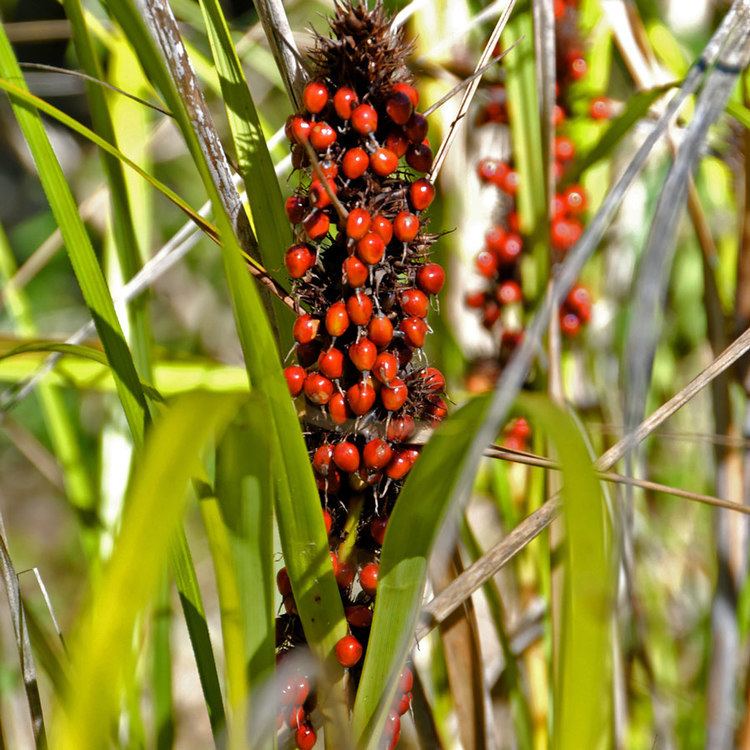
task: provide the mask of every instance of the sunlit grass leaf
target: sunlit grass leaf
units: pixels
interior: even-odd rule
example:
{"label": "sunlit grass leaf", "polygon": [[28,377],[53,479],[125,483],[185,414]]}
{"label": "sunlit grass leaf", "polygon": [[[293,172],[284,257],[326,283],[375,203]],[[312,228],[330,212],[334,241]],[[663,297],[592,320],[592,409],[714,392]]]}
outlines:
{"label": "sunlit grass leaf", "polygon": [[213,436],[224,428],[241,403],[243,396],[195,394],[177,400],[155,423],[149,435],[128,492],[127,507],[111,558],[77,626],[71,645],[71,690],[56,717],[54,747],[76,749],[106,747],[119,707],[118,694],[123,677],[122,670],[132,647],[132,633],[137,619],[145,610],[155,595],[181,522],[191,477],[201,474],[201,454]]}

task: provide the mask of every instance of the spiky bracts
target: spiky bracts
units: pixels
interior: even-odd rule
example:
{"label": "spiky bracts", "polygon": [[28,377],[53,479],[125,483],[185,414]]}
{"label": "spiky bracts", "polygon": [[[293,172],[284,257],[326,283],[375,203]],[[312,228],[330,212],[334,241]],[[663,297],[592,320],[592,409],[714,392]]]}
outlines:
{"label": "spiky bracts", "polygon": [[[306,310],[293,325],[297,362],[285,371],[290,390],[306,413],[306,438],[320,493],[334,567],[351,633],[337,644],[336,654],[356,685],[368,639],[378,576],[379,555],[390,512],[420,450],[409,443],[420,423],[432,424],[445,416],[443,374],[428,365],[422,349],[429,331],[427,319],[432,300],[444,284],[444,270],[428,258],[435,236],[428,233],[425,213],[434,197],[434,186],[423,176],[432,166],[426,120],[417,110],[419,98],[405,65],[410,49],[400,33],[392,34],[389,20],[379,3],[373,10],[350,3],[337,6],[328,37],[319,36],[311,53],[312,79],[303,92],[304,111],[291,116],[286,127],[300,184],[287,203],[287,213],[295,228],[296,241],[284,258],[295,296]],[[278,582],[288,612],[279,621],[278,643],[281,655],[304,639],[285,577]],[[403,674],[402,701],[389,722],[392,746],[398,741],[400,715],[409,709],[409,669]],[[293,702],[292,721],[311,729],[305,705]],[[310,742],[308,729],[296,741]]]}

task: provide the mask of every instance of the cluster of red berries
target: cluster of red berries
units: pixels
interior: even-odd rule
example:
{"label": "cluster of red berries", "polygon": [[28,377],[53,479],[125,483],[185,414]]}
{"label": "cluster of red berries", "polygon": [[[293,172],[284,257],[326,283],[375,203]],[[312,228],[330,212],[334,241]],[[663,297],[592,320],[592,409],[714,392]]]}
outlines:
{"label": "cluster of red berries", "polygon": [[[425,174],[433,164],[425,117],[418,110],[419,98],[404,65],[409,49],[399,34],[391,34],[390,22],[379,3],[371,10],[354,4],[338,5],[331,22],[332,38],[319,37],[311,55],[316,75],[303,91],[304,110],[289,117],[286,130],[301,183],[286,203],[287,216],[295,228],[296,240],[284,257],[294,296],[305,311],[296,319],[293,330],[297,363],[284,370],[290,392],[305,409],[306,439],[320,494],[334,572],[340,590],[350,631],[336,646],[336,656],[356,684],[367,644],[379,574],[379,555],[390,514],[404,480],[420,453],[410,441],[421,423],[432,424],[446,416],[444,375],[428,364],[423,348],[428,332],[427,313],[445,281],[444,268],[428,259],[435,236],[428,233],[425,213],[436,193]],[[283,569],[277,582],[286,609],[277,622],[277,648],[282,655],[304,640],[287,574]],[[398,740],[401,714],[409,708],[410,684],[388,724],[392,747]],[[304,737],[296,736],[297,745],[309,741],[309,715],[304,713]]]}
{"label": "cluster of red berries", "polygon": [[[501,362],[510,355],[522,336],[522,315],[524,299],[520,269],[520,260],[524,246],[514,203],[519,184],[519,176],[512,163],[485,157],[478,164],[477,172],[481,183],[499,188],[502,198],[499,205],[501,220],[486,233],[484,247],[475,258],[476,270],[488,281],[482,290],[467,294],[466,305],[480,311],[482,324],[490,330],[501,320],[500,351]],[[555,3],[558,57],[557,61],[556,100],[553,116],[555,127],[561,129],[567,118],[564,93],[572,83],[584,77],[587,72],[587,63],[575,36],[577,0],[561,0]],[[550,245],[553,262],[559,262],[580,238],[583,232],[582,217],[588,207],[584,189],[577,183],[558,188],[553,200],[550,233]],[[590,294],[580,284],[570,294],[560,310],[561,331],[567,338],[575,337],[591,316]],[[553,144],[553,172],[557,185],[563,180],[566,169],[575,156],[575,146],[571,138],[557,131]],[[504,123],[508,121],[504,87],[499,85],[491,89],[490,99],[483,107],[478,119],[479,123]],[[612,113],[607,100],[601,97],[592,103],[591,112],[599,119]]]}

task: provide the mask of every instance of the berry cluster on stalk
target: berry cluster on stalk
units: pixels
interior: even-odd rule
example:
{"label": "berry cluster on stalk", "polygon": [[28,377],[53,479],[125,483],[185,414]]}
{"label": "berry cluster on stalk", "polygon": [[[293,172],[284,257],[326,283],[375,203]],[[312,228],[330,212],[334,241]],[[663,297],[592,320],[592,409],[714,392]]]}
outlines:
{"label": "berry cluster on stalk", "polygon": [[[490,330],[499,331],[499,359],[501,365],[509,357],[523,336],[524,296],[520,262],[524,249],[524,239],[520,231],[515,199],[519,186],[519,175],[512,162],[489,157],[481,159],[476,169],[481,183],[499,190],[498,222],[486,232],[484,246],[475,259],[476,270],[485,281],[481,289],[466,295],[466,304],[479,312],[483,326]],[[553,144],[553,173],[557,188],[553,199],[549,243],[552,263],[560,262],[583,234],[583,220],[587,207],[586,193],[579,183],[564,183],[566,169],[575,157],[575,144],[563,131],[569,111],[566,105],[570,85],[586,76],[587,65],[578,35],[577,14],[578,0],[556,0],[554,7],[556,26],[556,101],[552,118],[556,129]],[[589,291],[580,283],[570,291],[559,312],[560,330],[564,337],[572,340],[591,319],[592,300]],[[508,124],[504,85],[498,84],[491,87],[488,100],[480,110],[477,119],[479,125]],[[590,101],[589,114],[593,119],[606,119],[612,115],[611,102],[602,96]]]}
{"label": "berry cluster on stalk", "polygon": [[[435,196],[434,185],[424,176],[433,164],[426,118],[418,111],[419,97],[405,64],[410,48],[400,33],[391,34],[390,21],[379,3],[372,9],[349,3],[335,7],[330,38],[318,36],[310,56],[314,75],[303,91],[303,110],[289,117],[286,130],[300,183],[285,205],[297,241],[286,251],[285,264],[292,281],[292,293],[304,309],[293,328],[297,363],[284,370],[290,391],[305,412],[306,438],[329,538],[330,554],[351,632],[336,644],[336,656],[356,686],[367,644],[377,590],[380,552],[390,514],[404,480],[419,456],[419,447],[410,443],[421,423],[433,424],[445,417],[444,376],[428,364],[423,348],[430,329],[426,317],[445,280],[444,268],[428,259],[435,235],[428,233],[425,212]],[[305,640],[285,569],[277,579],[286,612],[277,619],[277,651],[280,659]],[[313,705],[308,690],[302,701],[291,682],[282,701],[298,748],[313,747],[317,738],[309,716]],[[401,715],[410,708],[412,674],[407,666],[402,675],[399,701],[391,713],[387,730],[392,748],[399,740]]]}

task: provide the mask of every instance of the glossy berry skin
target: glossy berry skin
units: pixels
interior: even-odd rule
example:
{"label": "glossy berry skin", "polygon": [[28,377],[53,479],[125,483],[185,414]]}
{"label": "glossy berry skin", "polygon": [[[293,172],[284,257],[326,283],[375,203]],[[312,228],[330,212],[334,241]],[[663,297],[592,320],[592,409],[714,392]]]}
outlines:
{"label": "glossy berry skin", "polygon": [[323,405],[327,403],[333,394],[334,387],[330,379],[318,373],[311,373],[305,378],[304,389],[305,396],[313,403],[317,405]]}
{"label": "glossy berry skin", "polygon": [[515,196],[518,190],[519,184],[519,173],[514,169],[508,169],[498,182],[498,186],[508,195]]}
{"label": "glossy berry skin", "polygon": [[436,295],[442,290],[445,280],[445,271],[439,264],[433,263],[427,263],[419,268],[416,275],[417,286],[427,294]]}
{"label": "glossy berry skin", "polygon": [[408,388],[402,379],[393,378],[387,386],[383,387],[380,392],[380,398],[385,409],[389,411],[396,411],[402,407],[406,402],[408,397]]}
{"label": "glossy berry skin", "polygon": [[291,396],[294,397],[298,396],[302,391],[307,373],[300,365],[294,365],[286,368],[285,367],[284,374]]}
{"label": "glossy berry skin", "polygon": [[325,321],[325,326],[328,333],[333,337],[341,336],[345,332],[349,325],[349,319],[345,303],[340,301],[335,303],[330,306],[326,314]]}
{"label": "glossy berry skin", "polygon": [[324,122],[318,122],[312,128],[309,139],[311,144],[316,151],[325,151],[333,145],[337,139],[337,135],[335,130],[331,126]]}
{"label": "glossy berry skin", "polygon": [[402,695],[399,702],[398,709],[398,714],[401,716],[407,713],[411,707],[412,695],[413,693],[409,692]]}
{"label": "glossy berry skin", "polygon": [[293,335],[295,340],[300,344],[307,344],[311,342],[316,338],[320,323],[320,321],[305,313],[301,315],[297,318],[293,327]]}
{"label": "glossy berry skin", "polygon": [[575,155],[575,147],[571,139],[565,136],[556,136],[554,140],[554,155],[557,160],[561,162],[565,162],[571,160]]}
{"label": "glossy berry skin", "polygon": [[388,517],[380,517],[372,520],[370,524],[370,533],[374,541],[381,546],[383,545],[388,522]]}
{"label": "glossy berry skin", "polygon": [[341,666],[346,668],[350,668],[356,665],[362,657],[362,646],[358,640],[352,635],[347,635],[342,638],[336,643],[335,650],[336,657]]}
{"label": "glossy berry skin", "polygon": [[385,251],[385,244],[382,238],[374,232],[370,232],[358,241],[356,247],[358,257],[365,263],[369,265],[374,265],[380,262],[383,258]]}
{"label": "glossy berry skin", "polygon": [[386,431],[386,439],[399,443],[407,442],[413,436],[416,427],[414,418],[409,415],[403,415],[399,417],[391,419]]}
{"label": "glossy berry skin", "polygon": [[302,222],[306,212],[305,202],[298,195],[292,195],[285,201],[285,211],[289,220],[293,224],[298,224]]}
{"label": "glossy berry skin", "polygon": [[349,179],[357,179],[363,176],[368,169],[369,165],[369,158],[366,151],[358,146],[347,151],[344,155],[342,162],[342,170],[345,176]]}
{"label": "glossy berry skin", "polygon": [[429,307],[429,298],[423,292],[418,289],[405,289],[400,296],[400,305],[403,311],[407,315],[422,318],[426,318]]}
{"label": "glossy berry skin", "polygon": [[351,288],[360,288],[365,284],[369,276],[368,268],[360,259],[355,256],[351,256],[345,259],[342,267],[344,280]]}
{"label": "glossy berry skin", "polygon": [[350,121],[353,129],[362,135],[367,135],[376,131],[378,123],[378,116],[376,111],[370,104],[361,104],[353,110]]}
{"label": "glossy berry skin", "polygon": [[397,125],[405,125],[409,120],[414,109],[414,105],[407,94],[399,91],[395,91],[386,102],[385,108],[389,118]]}
{"label": "glossy berry skin", "polygon": [[405,341],[413,348],[422,348],[424,343],[427,332],[427,325],[423,319],[415,317],[404,318],[398,328],[403,332]]}
{"label": "glossy berry skin", "polygon": [[360,240],[369,232],[372,221],[372,216],[368,210],[361,208],[355,208],[350,211],[346,221],[346,233],[348,237],[354,240]]}
{"label": "glossy berry skin", "polygon": [[497,254],[488,250],[484,250],[479,252],[475,259],[475,266],[478,273],[487,278],[493,278],[497,272],[498,264]]}
{"label": "glossy berry skin", "polygon": [[292,115],[286,123],[285,129],[288,139],[299,144],[306,142],[309,138],[312,127],[311,123],[299,115]]}
{"label": "glossy berry skin", "polygon": [[413,462],[410,457],[403,451],[396,453],[387,467],[385,472],[387,477],[394,480],[399,480],[404,478],[412,468]]}
{"label": "glossy berry skin", "polygon": [[425,178],[420,178],[411,184],[409,188],[409,196],[412,207],[417,211],[421,211],[427,209],[434,199],[435,195],[435,189],[431,182]]}
{"label": "glossy berry skin", "polygon": [[573,287],[566,298],[565,303],[583,322],[588,322],[591,317],[591,311],[592,305],[591,296],[588,290],[580,284]]}
{"label": "glossy berry skin", "polygon": [[328,190],[321,181],[316,179],[311,182],[309,189],[309,199],[312,206],[321,209],[325,208],[331,204],[331,198],[329,192],[335,195],[337,191],[336,185],[333,179],[327,177],[328,186]]}
{"label": "glossy berry skin", "polygon": [[393,231],[397,240],[404,242],[412,242],[419,232],[420,227],[420,223],[417,216],[407,211],[401,211],[396,216],[393,222]]}
{"label": "glossy berry skin", "polygon": [[367,413],[371,409],[375,402],[376,398],[376,393],[371,383],[366,381],[357,383],[350,387],[346,393],[346,400],[352,412],[357,416],[361,416]]}
{"label": "glossy berry skin", "polygon": [[288,726],[292,729],[299,728],[304,722],[306,717],[306,713],[304,709],[301,705],[295,705],[290,712],[287,720]]}
{"label": "glossy berry skin", "polygon": [[372,375],[380,382],[387,385],[398,375],[399,363],[397,357],[390,353],[385,352],[378,355],[372,368]]}
{"label": "glossy berry skin", "polygon": [[496,293],[497,301],[502,305],[514,304],[522,301],[523,297],[522,291],[520,286],[515,280],[504,280],[499,286]]}
{"label": "glossy berry skin", "polygon": [[353,473],[359,468],[360,460],[359,452],[355,444],[347,441],[336,444],[333,453],[333,459],[336,465],[343,471],[349,473]]}
{"label": "glossy berry skin", "polygon": [[386,246],[390,243],[393,236],[393,224],[388,218],[381,214],[376,214],[373,218],[372,231],[380,237]]}
{"label": "glossy berry skin", "polygon": [[321,373],[330,379],[337,379],[343,376],[344,358],[343,352],[334,347],[321,352],[318,361],[318,368]]}
{"label": "glossy berry skin", "polygon": [[406,153],[409,145],[409,141],[402,132],[393,132],[386,136],[384,146],[395,154],[399,158],[403,157]]}
{"label": "glossy berry skin", "polygon": [[390,461],[392,456],[392,448],[387,442],[379,438],[373,438],[365,444],[362,455],[362,462],[367,469],[378,471],[386,467]]}
{"label": "glossy berry skin", "polygon": [[369,162],[371,170],[376,174],[382,177],[385,177],[395,172],[398,166],[398,156],[394,153],[386,148],[379,147],[371,154]]}
{"label": "glossy berry skin", "polygon": [[482,183],[498,185],[509,169],[507,163],[495,159],[485,158],[479,161],[477,169],[477,175]]}
{"label": "glossy berry skin", "polygon": [[303,104],[309,113],[316,114],[322,111],[328,102],[329,94],[327,87],[322,82],[314,81],[310,81],[305,87],[303,91],[302,98]]}
{"label": "glossy berry skin", "polygon": [[433,153],[429,146],[421,143],[419,144],[411,144],[408,148],[406,154],[406,162],[411,168],[418,172],[427,173],[432,166],[433,160]]}
{"label": "glossy berry skin", "polygon": [[298,279],[302,277],[314,266],[316,258],[314,251],[309,245],[300,243],[292,246],[286,251],[284,260],[287,271],[290,277],[294,279]]}
{"label": "glossy berry skin", "polygon": [[319,209],[315,209],[303,220],[303,226],[310,240],[317,240],[326,236],[329,230],[330,225],[330,221],[327,215]]}
{"label": "glossy berry skin", "polygon": [[373,617],[373,612],[367,605],[353,605],[345,608],[345,614],[347,621],[351,627],[360,628],[369,628],[371,625]]}
{"label": "glossy berry skin", "polygon": [[420,376],[430,392],[437,393],[443,392],[445,390],[446,384],[445,378],[440,370],[434,367],[427,367],[420,372]]}
{"label": "glossy berry skin", "polygon": [[295,734],[295,741],[296,747],[300,750],[313,750],[317,741],[317,736],[311,725],[306,723],[298,728]]}
{"label": "glossy berry skin", "polygon": [[485,248],[492,253],[496,255],[501,252],[507,235],[507,233],[503,227],[499,226],[494,226],[485,233]]}
{"label": "glossy berry skin", "polygon": [[373,562],[365,565],[360,571],[359,576],[360,584],[364,592],[370,596],[374,596],[376,592],[378,580],[379,569],[379,565]]}
{"label": "glossy berry skin", "polygon": [[329,415],[331,419],[335,424],[340,425],[344,424],[349,419],[351,415],[345,396],[338,391],[334,393],[327,406]]}
{"label": "glossy berry skin", "polygon": [[416,89],[411,85],[404,82],[398,82],[394,84],[392,91],[396,93],[404,93],[409,99],[413,107],[417,108],[419,101],[419,95]]}
{"label": "glossy berry skin", "polygon": [[282,567],[278,572],[276,578],[276,582],[279,593],[284,597],[290,595],[292,592],[292,588],[286,567]]}
{"label": "glossy berry skin", "polygon": [[428,129],[428,123],[425,117],[421,114],[415,111],[404,126],[404,131],[408,139],[414,144],[421,143],[426,137]]}
{"label": "glossy berry skin", "polygon": [[566,208],[569,213],[575,216],[580,215],[585,212],[587,203],[584,189],[579,185],[571,185],[565,189],[563,196],[563,200]]}
{"label": "glossy berry skin", "polygon": [[340,119],[345,120],[349,120],[358,103],[358,99],[355,91],[348,87],[341,87],[336,92],[333,100],[335,112]]}
{"label": "glossy berry skin", "polygon": [[338,586],[343,589],[347,589],[350,588],[354,580],[356,573],[354,566],[347,562],[343,563],[339,563],[334,569],[334,572]]}
{"label": "glossy berry skin", "polygon": [[[326,531],[326,534],[330,534],[331,532],[333,521],[331,514],[328,510],[323,510],[323,515],[324,523]],[[304,702],[304,700],[300,702]]]}
{"label": "glossy berry skin", "polygon": [[560,330],[563,335],[569,338],[574,338],[579,334],[581,326],[580,318],[574,312],[568,312],[561,315],[560,320]]}
{"label": "glossy berry skin", "polygon": [[372,317],[368,325],[368,336],[378,347],[383,348],[389,345],[393,338],[393,326],[389,318],[383,315]]}
{"label": "glossy berry skin", "polygon": [[374,366],[377,356],[377,346],[367,338],[363,338],[350,345],[348,350],[350,359],[357,369],[361,371],[370,371]]}
{"label": "glossy berry skin", "polygon": [[553,247],[558,251],[565,252],[575,245],[582,233],[582,227],[580,223],[574,220],[563,219],[552,222],[551,229],[551,242]]}
{"label": "glossy berry skin", "polygon": [[506,235],[502,244],[500,252],[498,254],[498,258],[501,263],[507,265],[515,263],[519,258],[523,250],[523,242],[521,236],[512,231]]}
{"label": "glossy berry skin", "polygon": [[591,100],[589,107],[589,113],[591,118],[595,120],[608,120],[613,116],[614,108],[611,100],[606,97],[599,96]]}
{"label": "glossy berry skin", "polygon": [[399,680],[399,691],[403,693],[411,692],[414,682],[414,678],[412,670],[407,666],[405,666],[401,673]]}
{"label": "glossy berry skin", "polygon": [[348,299],[346,305],[350,321],[354,324],[360,326],[366,326],[372,317],[373,309],[373,304],[370,297],[358,291]]}

